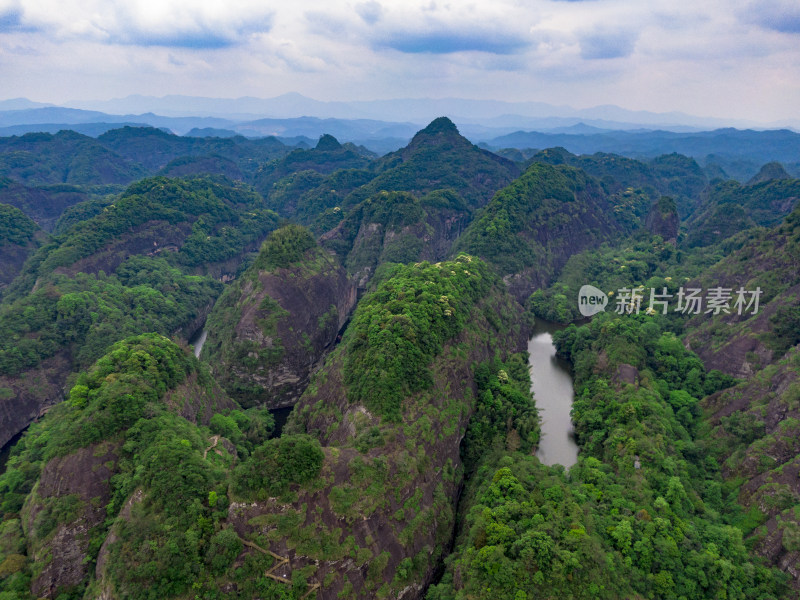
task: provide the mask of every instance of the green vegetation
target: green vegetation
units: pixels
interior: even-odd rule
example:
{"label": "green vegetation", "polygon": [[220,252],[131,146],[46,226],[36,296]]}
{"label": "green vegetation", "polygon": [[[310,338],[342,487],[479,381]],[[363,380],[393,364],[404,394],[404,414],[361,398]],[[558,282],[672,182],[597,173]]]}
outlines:
{"label": "green vegetation", "polygon": [[[704,253],[687,252],[666,242],[660,237],[641,232],[636,235],[625,238],[614,244],[606,243],[597,248],[578,253],[569,258],[557,279],[550,287],[537,290],[528,298],[527,307],[535,316],[550,321],[566,323],[581,319],[577,301],[579,289],[585,284],[591,284],[607,293],[611,292],[607,311],[614,311],[615,301],[614,295],[619,289],[644,287],[646,295],[652,287],[660,293],[665,287],[672,295],[690,279],[697,276],[742,244],[741,240],[707,249]],[[643,309],[648,307],[649,297],[643,300]]]}
{"label": "green vegetation", "polygon": [[97,139],[66,130],[53,135],[46,133],[30,133],[17,137],[0,138],[0,176],[6,176],[24,183],[43,184],[66,183],[78,185],[92,185],[114,183],[128,183],[146,175],[147,171],[139,165],[131,164],[123,158],[103,146]]}
{"label": "green vegetation", "polygon": [[222,294],[207,319],[206,329],[209,333],[203,352],[203,358],[209,361],[220,384],[245,407],[276,400],[282,391],[277,383],[278,374],[307,372],[324,347],[334,341],[338,328],[338,311],[335,304],[316,303],[318,297],[324,302],[339,301],[334,295],[346,293],[339,287],[344,274],[329,254],[318,246],[310,232],[302,226],[291,224],[273,231],[262,245],[260,252],[251,265]]}
{"label": "green vegetation", "polygon": [[53,274],[47,283],[34,292],[0,308],[0,374],[14,375],[38,365],[44,360],[66,350],[72,355],[78,368],[85,368],[102,355],[111,344],[121,338],[146,330],[169,335],[196,317],[199,308],[212,302],[221,289],[220,283],[204,277],[185,275],[161,258],[132,257],[120,266],[116,274],[112,276],[80,274],[73,278]]}
{"label": "green vegetation", "polygon": [[[271,206],[280,211],[284,188],[293,185],[298,173],[302,179],[300,183],[301,189],[308,186],[302,181],[317,178],[311,173],[328,174],[341,170],[360,170],[368,168],[372,162],[368,152],[363,152],[352,144],[341,145],[333,136],[324,135],[314,149],[295,149],[285,156],[274,160],[260,167],[255,177],[255,187],[272,202]],[[285,216],[292,216],[289,211]]]}
{"label": "green vegetation", "polygon": [[346,197],[357,188],[370,182],[376,175],[371,171],[355,169],[340,169],[327,176],[310,170],[296,172],[281,179],[273,185],[268,198],[268,205],[279,214],[309,227],[316,233],[320,234],[334,228],[343,217],[341,209]]}
{"label": "green vegetation", "polygon": [[159,178],[148,179],[133,185],[116,201],[104,209],[101,214],[70,229],[56,249],[51,250],[39,270],[47,272],[60,266],[69,266],[79,259],[89,256],[117,237],[132,232],[148,222],[161,221],[174,225],[185,222],[191,223],[191,231],[176,254],[176,263],[188,266],[196,266],[227,259],[239,253],[246,244],[263,236],[277,225],[277,217],[259,207],[261,200],[252,192],[241,186],[232,185],[223,180],[208,177],[190,180]]}
{"label": "green vegetation", "polygon": [[[105,467],[112,471],[97,483],[109,493],[105,520],[93,521],[84,545],[90,567],[78,589],[93,583],[94,565],[106,534],[113,531],[117,541],[109,546],[104,571],[114,587],[130,598],[153,599],[185,594],[197,584],[214,589],[213,576],[224,574],[239,554],[241,543],[224,524],[228,503],[228,469],[233,458],[225,450],[209,453],[206,430],[172,412],[188,400],[198,401],[212,412],[232,407],[206,369],[192,355],[160,335],[146,334],[119,342],[87,372],[80,375],[67,400],[38,424],[34,425],[15,448],[5,473],[0,478],[0,494],[5,528],[14,540],[23,532],[12,527],[26,497],[29,503],[44,505],[33,528],[25,531],[30,549],[46,545],[56,527],[69,525],[79,518],[88,519],[91,513],[78,495],[38,497],[33,485],[44,467],[59,469],[56,457],[75,454],[79,448],[92,448],[96,457],[102,447],[112,448],[116,458]],[[225,428],[233,442],[262,446],[273,422],[267,411],[233,411],[227,416],[216,414],[211,428]],[[16,571],[21,579],[36,579],[45,559],[31,557]],[[309,474],[307,463],[291,463],[294,478]],[[3,589],[21,591],[11,576],[2,582]],[[302,456],[302,451],[281,450],[280,457]],[[61,477],[75,477],[73,473],[63,472]]]}
{"label": "green vegetation", "polygon": [[281,496],[287,492],[291,484],[303,484],[311,481],[319,475],[324,457],[318,440],[306,435],[288,435],[269,441],[255,449],[250,458],[237,468],[233,480],[233,489],[237,495],[265,500],[270,497]]}
{"label": "green vegetation", "polygon": [[303,227],[296,225],[288,225],[273,232],[263,244],[259,255],[253,264],[253,270],[271,270],[279,268],[287,268],[297,263],[303,258],[306,251],[316,246],[316,241],[309,231]]}
{"label": "green vegetation", "polygon": [[7,244],[25,245],[32,239],[33,235],[38,228],[35,223],[28,218],[22,211],[6,204],[0,204],[0,246]]}
{"label": "green vegetation", "polygon": [[475,370],[477,395],[475,412],[471,417],[461,450],[466,476],[471,476],[484,457],[503,451],[529,453],[536,448],[540,437],[539,416],[530,393],[531,384],[525,355],[515,353],[505,364],[496,361],[479,364]]}
{"label": "green vegetation", "polygon": [[390,153],[378,160],[374,168],[378,174],[371,182],[354,190],[345,201],[344,206],[349,209],[377,193],[384,191],[404,191],[419,196],[437,190],[453,190],[471,210],[484,206],[498,189],[510,183],[519,174],[517,166],[512,162],[477,147],[460,135],[456,127],[449,119],[443,117],[434,120],[424,129],[417,133],[406,148]]}
{"label": "green vegetation", "polygon": [[690,247],[705,246],[716,243],[753,226],[771,227],[776,225],[797,206],[800,195],[800,180],[786,178],[769,180],[749,185],[743,185],[731,180],[717,182],[707,191],[707,200],[689,222],[689,235],[688,242]]}
{"label": "green vegetation", "polygon": [[344,375],[350,401],[362,403],[388,420],[399,420],[403,398],[427,388],[431,382],[429,363],[442,349],[444,344],[463,329],[474,305],[488,292],[495,281],[482,261],[461,254],[455,261],[432,264],[397,265],[377,289],[360,301],[346,334],[348,351],[345,358]]}
{"label": "green vegetation", "polygon": [[[381,158],[325,135],[314,149],[292,151],[275,139],[185,138],[151,128],[122,128],[93,139],[67,132],[0,139],[0,249],[15,262],[0,304],[0,399],[11,429],[48,406],[12,451],[0,480],[0,600],[95,598],[298,599],[319,593],[344,598],[392,598],[416,589],[443,563],[444,575],[426,592],[428,600],[639,599],[772,599],[792,597],[790,576],[767,565],[792,566],[800,546],[800,497],[796,490],[800,432],[798,272],[800,253],[800,189],[777,163],[746,184],[707,178],[722,171],[709,156],[706,172],[692,159],[672,153],[647,162],[603,153],[576,157],[562,148],[506,154],[531,161],[520,178],[517,165],[474,146],[444,117],[419,132],[407,147]],[[578,320],[576,291],[588,282],[607,292],[638,287],[675,294],[680,285],[761,287],[759,316],[615,315],[614,308],[554,335],[559,351],[574,367],[573,423],[581,454],[571,469],[543,466],[534,455],[541,431],[522,346],[531,316],[566,323]],[[256,184],[262,193],[214,174],[190,178],[146,177],[122,191],[121,185],[161,169],[164,174],[212,170]],[[300,399],[280,437],[271,438],[275,422],[266,407]],[[181,341],[200,326],[209,310],[203,365]],[[340,344],[334,342],[356,285],[363,292]],[[674,238],[676,213],[688,218],[673,244],[646,230]],[[703,364],[747,374],[743,382]],[[527,303],[524,315],[507,291]],[[64,388],[67,401],[50,406]]]}
{"label": "green vegetation", "polygon": [[[697,399],[725,384],[724,378],[706,376],[701,363],[656,318],[601,315],[582,328],[571,327],[555,337],[559,349],[575,366],[576,397],[572,415],[582,450],[578,462],[566,475],[561,467],[544,467],[534,458],[520,454],[488,456],[473,478],[461,536],[442,583],[429,590],[428,599],[483,598],[504,599],[564,597],[581,598],[772,598],[784,592],[782,573],[765,568],[747,554],[741,530],[730,523],[736,503],[725,497],[718,465],[703,454],[696,438],[700,416]],[[616,374],[620,364],[631,364],[638,372],[636,385],[623,383]]]}
{"label": "green vegetation", "polygon": [[571,253],[599,244],[617,229],[616,223],[607,214],[607,206],[596,183],[584,173],[574,168],[562,166],[554,167],[540,163],[533,163],[519,179],[496,195],[458,241],[456,248],[481,257],[493,264],[501,275],[519,273],[528,268],[536,267],[538,280],[549,279]]}

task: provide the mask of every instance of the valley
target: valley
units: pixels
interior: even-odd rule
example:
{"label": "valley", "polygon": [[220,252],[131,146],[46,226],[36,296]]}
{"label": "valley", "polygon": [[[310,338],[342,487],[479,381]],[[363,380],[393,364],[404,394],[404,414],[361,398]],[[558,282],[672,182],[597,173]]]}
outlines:
{"label": "valley", "polygon": [[[0,437],[8,456],[0,481],[0,600],[339,599],[462,600],[795,598],[800,588],[800,381],[800,186],[790,136],[781,137],[785,163],[767,161],[728,131],[729,157],[696,161],[689,150],[713,137],[663,135],[685,152],[648,155],[632,133],[627,156],[586,147],[477,146],[447,117],[438,117],[383,155],[326,133],[310,144],[272,137],[194,137],[131,124],[92,136],[66,131],[0,138]],[[759,310],[738,314],[732,301],[721,311],[648,310],[650,288],[675,300],[685,289],[712,290],[760,290]],[[578,290],[588,283],[608,296],[606,309],[587,319],[579,311]],[[640,311],[619,310],[621,291],[647,290]]]}

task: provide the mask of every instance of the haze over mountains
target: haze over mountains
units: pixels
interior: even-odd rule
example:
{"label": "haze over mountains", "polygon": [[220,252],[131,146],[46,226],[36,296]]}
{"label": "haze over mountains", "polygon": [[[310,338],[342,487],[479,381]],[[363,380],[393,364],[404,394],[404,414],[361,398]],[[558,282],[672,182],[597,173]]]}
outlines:
{"label": "haze over mountains", "polygon": [[[320,136],[327,133],[382,154],[403,147],[419,128],[444,113],[456,122],[464,136],[491,149],[564,147],[573,153],[613,152],[629,156],[652,156],[676,151],[703,160],[707,155],[757,156],[759,165],[772,160],[792,162],[800,137],[785,128],[800,128],[800,121],[764,123],[694,116],[678,112],[661,113],[633,111],[610,105],[581,109],[536,102],[512,102],[450,98],[438,99],[406,99],[342,102],[323,102],[293,93],[266,99],[247,97],[232,99],[174,95],[159,97],[135,95],[110,100],[65,102],[62,106],[39,103],[22,98],[0,101],[0,135],[19,135],[33,131],[55,132],[68,128],[92,137],[125,125],[148,125],[165,129],[180,135],[229,137],[237,134],[249,137],[275,136],[313,145]],[[746,149],[737,153],[733,147]]]}
{"label": "haze over mountains", "polygon": [[[800,589],[800,403],[798,399],[800,178],[792,178],[800,159],[792,131],[624,132],[519,133],[522,148],[485,149],[466,138],[448,117],[437,117],[397,150],[381,154],[328,134],[315,139],[228,136],[222,127],[181,136],[155,127],[116,127],[94,137],[71,131],[0,137],[0,436],[13,449],[0,479],[0,600],[157,600],[164,598],[368,600],[535,600],[549,598],[788,599]],[[573,420],[580,453],[568,473],[533,454],[545,431],[524,350],[535,319],[567,323],[581,319],[575,294],[587,282],[608,291],[649,287],[676,299],[689,286],[761,289],[761,313],[621,313],[609,310],[553,334],[559,352],[573,364]],[[524,147],[555,139],[637,141],[694,143],[705,154],[716,142],[723,153],[698,159],[674,153],[639,159],[606,152],[576,154],[563,147]],[[85,126],[102,113],[52,107],[32,109],[86,117]],[[381,121],[318,118],[321,127]],[[786,153],[783,162],[760,162],[773,150]],[[282,425],[275,410],[292,409]],[[184,127],[195,118],[170,116]]]}

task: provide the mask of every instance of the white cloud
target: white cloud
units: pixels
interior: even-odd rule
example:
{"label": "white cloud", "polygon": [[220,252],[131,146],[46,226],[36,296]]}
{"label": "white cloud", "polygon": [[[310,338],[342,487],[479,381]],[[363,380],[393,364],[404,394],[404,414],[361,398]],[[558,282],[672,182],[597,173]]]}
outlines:
{"label": "white cloud", "polygon": [[[798,12],[796,0],[776,0],[770,3],[747,0],[656,0],[634,3],[629,0],[476,0],[460,3],[444,0],[301,0],[289,3],[265,0],[61,0],[0,0],[0,74],[6,95],[54,101],[71,97],[105,97],[135,93],[194,93],[212,95],[275,95],[294,90],[319,99],[353,99],[398,96],[461,96],[568,103],[580,106],[613,103],[632,108],[684,111],[766,119],[793,116],[800,99],[800,45],[795,34]],[[38,57],[25,53],[34,48]]]}

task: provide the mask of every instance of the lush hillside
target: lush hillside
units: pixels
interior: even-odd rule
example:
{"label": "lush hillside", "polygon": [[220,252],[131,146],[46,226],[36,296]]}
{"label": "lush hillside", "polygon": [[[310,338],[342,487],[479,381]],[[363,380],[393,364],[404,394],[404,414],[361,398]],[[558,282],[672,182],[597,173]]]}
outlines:
{"label": "lush hillside", "polygon": [[133,163],[141,165],[151,174],[163,168],[167,168],[170,162],[181,158],[188,162],[190,157],[198,161],[204,157],[214,157],[235,163],[237,169],[250,180],[261,165],[285,154],[291,150],[273,136],[252,140],[240,136],[230,137],[202,137],[178,136],[153,127],[127,127],[111,130],[97,137],[99,143]]}
{"label": "lush hillside", "polygon": [[238,457],[244,457],[266,439],[273,421],[266,411],[241,411],[217,386],[204,367],[186,351],[161,336],[148,334],[120,341],[89,370],[81,374],[66,400],[32,428],[17,446],[0,481],[0,509],[2,513],[2,591],[9,598],[108,596],[134,598],[162,598],[186,594],[196,582],[213,577],[230,555],[231,542],[239,543],[233,531],[224,525],[228,504],[226,474]]}
{"label": "lush hillside", "polygon": [[779,360],[738,385],[706,398],[701,405],[709,419],[705,426],[711,430],[702,449],[718,462],[726,479],[725,490],[749,510],[737,520],[750,546],[773,564],[793,575],[793,587],[800,590],[800,583],[795,566],[800,559],[798,540],[800,521],[796,508],[800,500],[798,466],[800,459],[798,393],[800,389],[800,354],[795,347]]}
{"label": "lush hillside", "polygon": [[307,385],[310,373],[334,343],[356,302],[355,286],[350,283],[343,269],[330,254],[320,248],[307,230],[296,225],[288,225],[271,233],[252,265],[222,294],[210,314],[205,327],[209,334],[201,356],[210,364],[217,379],[230,394],[245,406],[260,405],[275,407],[294,404]]}
{"label": "lush hillside", "polygon": [[756,371],[782,357],[785,352],[800,341],[800,319],[797,314],[798,294],[800,290],[800,207],[791,213],[780,226],[770,229],[755,229],[740,235],[736,241],[742,246],[688,284],[705,289],[719,286],[730,289],[734,300],[738,297],[737,290],[742,289],[748,292],[745,297],[748,304],[752,298],[750,293],[760,289],[758,312],[733,310],[715,315],[696,315],[687,325],[686,342],[695,349],[707,364],[736,376],[748,377]]}
{"label": "lush hillside", "polygon": [[561,467],[546,467],[523,453],[496,453],[487,457],[470,484],[462,505],[463,525],[443,581],[428,592],[428,600],[479,598],[516,600],[520,598],[772,598],[785,592],[782,573],[766,568],[749,555],[739,528],[728,523],[736,511],[715,460],[703,460],[698,429],[702,419],[697,398],[714,391],[722,380],[706,374],[699,359],[686,351],[678,339],[653,317],[603,315],[581,328],[570,327],[557,337],[558,348],[575,366],[576,399],[573,408],[573,419],[581,448],[578,462],[566,475]]}
{"label": "lush hillside", "polygon": [[[574,155],[562,148],[552,148],[536,153],[531,161],[557,165],[564,164],[581,169],[599,181],[614,207],[618,217],[632,211],[634,217],[641,219],[646,215],[648,206],[663,194],[675,198],[680,213],[684,218],[691,215],[700,200],[701,193],[708,186],[708,178],[694,159],[676,154],[664,155],[648,160],[637,160],[632,158],[600,152],[589,155]],[[630,225],[637,225],[639,221],[632,221]]]}
{"label": "lush hillside", "polygon": [[[318,598],[420,597],[452,533],[455,500],[463,473],[458,447],[476,403],[476,385],[471,365],[508,357],[523,341],[518,310],[487,267],[479,261],[463,255],[454,261],[393,267],[373,292],[362,299],[340,344],[314,378],[295,409],[289,427],[293,436],[305,432],[322,445],[321,475],[297,489],[282,487],[257,471],[257,464],[245,464],[234,489],[246,499],[232,515],[235,526],[251,539],[261,539],[276,554],[290,556],[292,573],[303,572],[310,582],[321,583]],[[519,447],[530,448],[536,441],[537,423],[526,393],[522,395],[507,426],[514,429]],[[496,392],[517,398],[513,389],[506,389]]]}
{"label": "lush hillside", "polygon": [[367,184],[376,176],[374,172],[363,169],[339,169],[327,175],[308,169],[286,176],[274,183],[269,193],[269,203],[278,214],[309,227],[316,233],[321,234],[335,227],[342,219],[342,206],[348,195],[356,189]]}
{"label": "lush hillside", "polygon": [[65,183],[77,185],[126,184],[148,174],[145,169],[108,149],[97,140],[71,131],[61,131],[57,134],[31,133],[18,137],[0,138],[0,177],[4,176],[23,183],[36,184],[50,184]]}
{"label": "lush hillside", "polygon": [[488,142],[492,147],[505,148],[540,148],[563,147],[577,154],[592,154],[598,152],[609,152],[635,158],[649,158],[671,153],[677,153],[700,160],[710,159],[730,170],[730,175],[739,174],[748,179],[757,172],[760,165],[770,161],[793,163],[797,161],[800,134],[788,129],[760,131],[726,128],[711,131],[684,133],[661,131],[619,131],[584,133],[561,133],[517,132],[496,138]]}
{"label": "lush hillside", "polygon": [[[750,169],[760,152],[693,158],[672,153],[574,155],[563,148],[503,153],[510,161],[470,144],[448,118],[435,119],[406,146],[381,158],[324,134],[313,147],[288,147],[276,139],[180,137],[155,128],[125,127],[93,139],[70,132],[0,139],[0,443],[30,426],[0,472],[0,599],[272,599],[531,600],[540,598],[789,600],[800,590],[798,396],[800,221],[797,184],[777,162]],[[575,393],[571,416],[580,453],[571,469],[544,466],[536,456],[542,426],[524,348],[533,317],[575,324],[554,335],[560,355],[571,362]],[[761,290],[758,312],[732,309],[684,314],[676,309],[681,288]],[[588,283],[609,294],[605,312],[584,320],[576,295]],[[643,290],[638,314],[619,314],[625,290]],[[647,310],[650,288],[671,298],[667,312]],[[276,438],[269,409],[294,407]],[[185,342],[204,328],[208,335],[198,361]],[[727,170],[756,173],[746,184],[725,180]],[[709,146],[738,136],[723,131]]]}
{"label": "lush hillside", "polygon": [[41,235],[37,235],[39,229],[37,225],[17,208],[9,205],[0,203],[0,297],[2,297],[3,290],[20,272],[25,261],[36,249],[40,242]]}
{"label": "lush hillside", "polygon": [[138,254],[161,255],[171,264],[217,275],[235,273],[237,266],[224,264],[249,249],[256,249],[261,240],[278,224],[277,215],[265,209],[261,198],[249,187],[223,179],[206,176],[192,179],[149,178],[132,185],[112,203],[102,209],[95,217],[79,222],[43,249],[31,274],[39,278],[54,271],[72,273],[83,272],[96,273],[102,270],[109,274],[129,256]]}
{"label": "lush hillside", "polygon": [[54,237],[31,257],[20,275],[8,289],[0,309],[0,385],[11,391],[0,398],[0,439],[8,440],[49,406],[61,400],[65,380],[72,370],[85,368],[118,339],[145,331],[188,338],[200,327],[223,286],[217,279],[233,278],[247,252],[257,249],[268,232],[277,226],[277,215],[265,210],[259,196],[245,187],[214,179],[176,180],[156,178],[138,182],[94,217],[77,223],[65,233]]}
{"label": "lush hillside", "polygon": [[473,210],[486,204],[497,190],[509,184],[519,173],[518,167],[512,162],[479,148],[460,135],[455,125],[444,116],[436,119],[415,135],[407,146],[380,159],[375,168],[378,174],[372,182],[354,191],[346,200],[347,206],[354,206],[377,192],[386,191],[399,191],[410,192],[418,197],[435,190],[452,190],[459,195],[467,206]]}
{"label": "lush hillside", "polygon": [[534,163],[513,183],[499,192],[471,224],[456,244],[456,248],[484,258],[496,268],[517,298],[525,300],[536,288],[546,286],[571,255],[610,239],[621,230],[602,190],[595,180],[575,168]]}
{"label": "lush hillside", "polygon": [[469,222],[471,214],[458,195],[452,190],[430,192],[420,199],[407,192],[380,192],[364,201],[350,211],[336,227],[321,237],[324,247],[336,252],[342,259],[348,271],[354,278],[359,288],[365,288],[380,265],[390,262],[401,263],[416,262],[422,260],[439,261],[448,257],[454,244]]}
{"label": "lush hillside", "polygon": [[756,225],[769,227],[777,224],[798,205],[800,197],[800,179],[784,178],[770,178],[745,185],[731,180],[719,182],[711,187],[706,193],[703,202],[688,224],[688,242],[690,246],[707,246],[723,240]]}
{"label": "lush hillside", "polygon": [[0,177],[0,202],[16,207],[26,214],[42,228],[47,231],[52,231],[57,221],[66,210],[77,204],[88,200],[90,196],[101,197],[123,190],[118,186],[98,186],[84,187],[62,184],[29,186],[13,181],[6,177]]}
{"label": "lush hillside", "polygon": [[351,144],[342,145],[331,135],[322,135],[314,149],[296,149],[282,158],[276,159],[262,166],[257,173],[254,185],[269,200],[271,208],[281,212],[281,205],[277,203],[278,199],[273,200],[273,193],[286,185],[281,183],[282,179],[297,173],[309,171],[313,173],[328,174],[341,169],[364,169],[370,167],[372,156]]}

